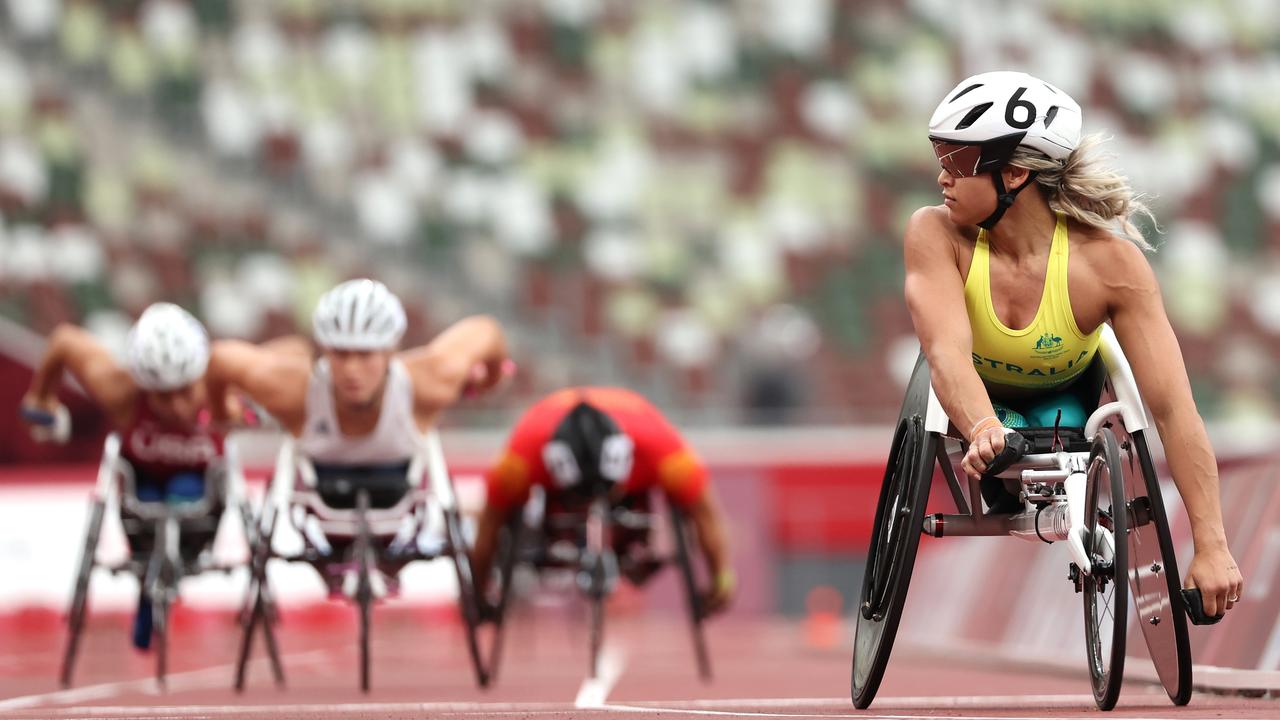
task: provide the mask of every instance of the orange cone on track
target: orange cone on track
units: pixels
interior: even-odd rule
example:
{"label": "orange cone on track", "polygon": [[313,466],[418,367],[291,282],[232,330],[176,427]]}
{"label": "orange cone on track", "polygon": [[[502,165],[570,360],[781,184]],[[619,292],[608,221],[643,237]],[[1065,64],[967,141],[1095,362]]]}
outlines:
{"label": "orange cone on track", "polygon": [[843,598],[840,592],[831,586],[821,585],[813,588],[806,597],[806,617],[804,623],[804,639],[807,646],[817,649],[832,649],[839,646],[842,633],[842,623],[840,614],[843,604]]}

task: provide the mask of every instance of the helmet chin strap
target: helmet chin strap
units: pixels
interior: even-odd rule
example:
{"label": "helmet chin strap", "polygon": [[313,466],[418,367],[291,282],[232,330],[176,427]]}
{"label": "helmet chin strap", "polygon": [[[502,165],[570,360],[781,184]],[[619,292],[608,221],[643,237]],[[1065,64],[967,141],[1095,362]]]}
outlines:
{"label": "helmet chin strap", "polygon": [[990,173],[997,195],[997,205],[994,212],[978,224],[983,229],[990,231],[1012,205],[1020,192],[1033,183],[1038,173],[1034,171],[1029,172],[1027,180],[1020,186],[1011,190],[1006,190],[1000,170],[995,170]]}

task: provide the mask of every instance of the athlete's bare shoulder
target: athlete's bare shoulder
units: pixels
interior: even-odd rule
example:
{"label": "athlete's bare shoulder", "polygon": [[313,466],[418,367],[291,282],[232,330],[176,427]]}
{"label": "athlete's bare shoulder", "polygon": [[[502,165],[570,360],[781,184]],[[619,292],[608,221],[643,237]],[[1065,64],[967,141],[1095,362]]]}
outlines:
{"label": "athlete's bare shoulder", "polygon": [[916,210],[908,221],[904,237],[904,253],[907,263],[912,264],[922,255],[935,259],[944,258],[958,266],[963,262],[966,266],[977,236],[977,228],[957,226],[951,219],[950,212],[945,205],[923,206]]}
{"label": "athlete's bare shoulder", "polygon": [[1092,227],[1081,224],[1073,224],[1070,230],[1071,235],[1072,267],[1082,269],[1106,290],[1108,306],[1112,306],[1134,291],[1144,294],[1158,291],[1158,285],[1152,268],[1144,250],[1132,241],[1103,228]]}

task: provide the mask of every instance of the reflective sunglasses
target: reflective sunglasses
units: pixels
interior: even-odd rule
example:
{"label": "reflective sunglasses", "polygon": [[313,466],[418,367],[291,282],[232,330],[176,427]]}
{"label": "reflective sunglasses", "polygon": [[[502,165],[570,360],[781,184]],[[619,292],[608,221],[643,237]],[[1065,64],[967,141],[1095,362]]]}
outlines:
{"label": "reflective sunglasses", "polygon": [[967,178],[980,174],[979,166],[983,157],[983,146],[974,144],[961,144],[933,139],[932,143],[935,154],[943,170],[955,178]]}
{"label": "reflective sunglasses", "polygon": [[1026,133],[1018,132],[988,140],[981,143],[962,143],[930,137],[935,154],[944,170],[954,178],[966,178],[1000,169],[1008,162]]}

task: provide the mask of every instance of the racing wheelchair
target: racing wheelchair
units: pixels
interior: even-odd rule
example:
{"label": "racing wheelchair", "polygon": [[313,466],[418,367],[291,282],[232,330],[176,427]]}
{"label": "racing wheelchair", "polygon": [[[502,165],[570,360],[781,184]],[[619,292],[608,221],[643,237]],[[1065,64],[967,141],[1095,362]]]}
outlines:
{"label": "racing wheelchair", "polygon": [[[958,467],[967,445],[948,419],[931,386],[929,368],[922,352],[916,363],[896,426],[877,506],[856,619],[851,688],[853,704],[862,710],[871,705],[885,671],[903,610],[920,536],[1013,536],[1033,542],[1065,541],[1069,555],[1068,578],[1083,600],[1087,663],[1095,702],[1102,711],[1115,707],[1123,678],[1130,592],[1140,627],[1160,681],[1174,705],[1187,705],[1192,693],[1192,663],[1186,620],[1209,624],[1220,618],[1204,618],[1199,590],[1180,591],[1180,578],[1160,486],[1146,438],[1152,427],[1131,370],[1110,327],[1104,326],[1099,353],[1071,387],[1086,408],[1094,408],[1084,427],[1018,428],[981,480],[969,479],[965,488]],[[958,512],[925,514],[931,486],[938,473],[944,479]]]}
{"label": "racing wheelchair", "polygon": [[549,502],[545,493],[536,487],[527,513],[516,513],[503,527],[499,535],[495,566],[497,600],[487,606],[486,620],[494,625],[489,653],[491,678],[496,676],[502,648],[502,628],[513,597],[513,578],[518,565],[529,568],[539,579],[554,573],[570,573],[589,608],[589,677],[597,678],[604,635],[604,607],[621,577],[640,587],[662,568],[672,565],[678,568],[700,679],[708,682],[713,676],[703,626],[707,615],[691,552],[696,535],[686,512],[667,502],[674,551],[664,556],[652,551],[651,540],[659,516],[651,510],[649,496],[629,496],[615,503],[606,490],[593,493],[589,498],[573,497],[563,501]]}
{"label": "racing wheelchair", "polygon": [[[315,463],[298,453],[291,437],[286,438],[280,450],[251,551],[250,582],[242,617],[242,635],[236,664],[235,690],[243,691],[254,634],[261,625],[276,685],[284,686],[284,675],[274,630],[278,616],[269,592],[267,566],[270,559],[307,563],[316,569],[333,596],[346,596],[356,605],[359,618],[360,688],[367,693],[370,688],[370,639],[372,607],[380,597],[397,592],[399,572],[411,562],[448,557],[454,565],[459,589],[459,605],[467,636],[469,653],[479,686],[489,685],[489,675],[481,655],[476,631],[481,619],[460,512],[437,433],[431,431],[423,437],[419,450],[408,463],[370,466],[326,465]],[[272,542],[283,514],[304,539],[301,552],[286,554],[274,550]],[[443,514],[444,540],[433,545],[425,539],[432,503]]]}
{"label": "racing wheelchair", "polygon": [[[203,495],[197,500],[180,503],[139,500],[137,490],[138,479],[131,464],[121,457],[121,440],[117,434],[107,436],[90,505],[89,519],[67,617],[69,631],[60,672],[61,686],[70,687],[81,636],[87,619],[90,582],[95,568],[105,568],[113,574],[128,573],[138,579],[142,596],[139,612],[151,614],[148,640],[156,646],[156,679],[163,687],[167,672],[170,610],[177,599],[179,584],[184,578],[211,571],[228,573],[239,566],[215,563],[211,550],[223,512],[232,502],[238,506],[246,536],[252,540],[253,526],[241,476],[227,468],[239,466],[234,462],[235,444],[228,439],[222,463],[211,464],[205,472]],[[118,564],[105,564],[96,557],[104,519],[109,507],[117,510],[130,550],[130,557]]]}

